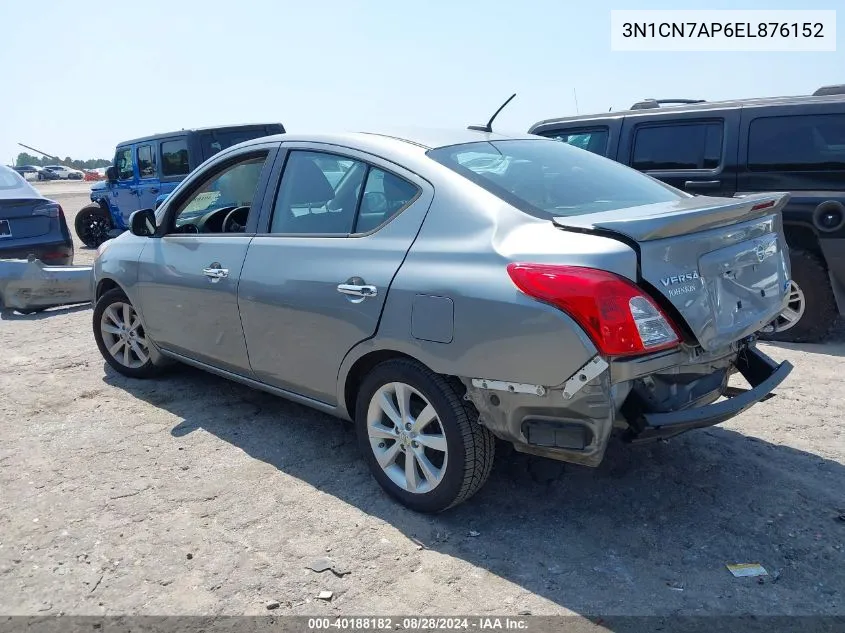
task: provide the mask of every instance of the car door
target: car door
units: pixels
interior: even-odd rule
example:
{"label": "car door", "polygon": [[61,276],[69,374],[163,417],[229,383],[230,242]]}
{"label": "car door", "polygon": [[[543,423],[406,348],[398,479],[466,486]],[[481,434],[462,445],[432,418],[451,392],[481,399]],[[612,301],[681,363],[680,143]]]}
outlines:
{"label": "car door", "polygon": [[139,143],[135,149],[138,177],[136,190],[138,201],[139,209],[153,209],[155,205],[155,200],[159,193],[160,189],[158,177],[156,142]]}
{"label": "car door", "polygon": [[131,144],[117,148],[114,165],[116,170],[117,180],[111,188],[111,202],[118,210],[122,228],[128,228],[130,215],[140,208],[137,193],[137,174],[134,148]]}
{"label": "car door", "polygon": [[160,209],[156,237],[149,240],[138,261],[138,283],[141,309],[147,333],[162,349],[210,366],[243,375],[251,374],[238,308],[237,291],[247,247],[254,234],[258,214],[256,204],[260,204],[276,151],[273,145],[263,145],[221,154],[216,161],[187,180]]}
{"label": "car door", "polygon": [[735,109],[717,113],[695,111],[673,115],[671,119],[664,116],[647,115],[629,116],[625,119],[618,160],[634,168],[691,194],[730,197],[736,193],[737,179],[736,163],[738,136],[739,114]]}
{"label": "car door", "polygon": [[434,195],[431,185],[411,172],[379,158],[349,149],[323,145],[285,143],[286,155],[277,194],[264,207],[268,215],[261,220],[263,231],[251,242],[244,264],[239,292],[240,312],[253,372],[259,380],[273,386],[332,405],[336,403],[338,369],[347,352],[359,342],[374,335],[392,281],[413,242]]}

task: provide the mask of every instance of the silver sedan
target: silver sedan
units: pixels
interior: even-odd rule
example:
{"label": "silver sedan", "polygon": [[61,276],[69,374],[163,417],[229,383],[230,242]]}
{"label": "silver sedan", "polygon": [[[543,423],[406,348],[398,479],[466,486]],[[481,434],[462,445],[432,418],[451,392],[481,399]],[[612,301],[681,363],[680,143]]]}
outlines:
{"label": "silver sedan", "polygon": [[[360,447],[379,485],[406,506],[422,512],[440,512],[469,498],[485,483],[493,463],[495,437],[526,453],[591,466],[600,464],[613,432],[634,443],[656,440],[728,420],[769,395],[791,370],[788,363],[776,364],[755,348],[755,333],[769,326],[785,306],[790,273],[780,214],[787,195],[771,194],[732,199],[693,197],[610,160],[560,142],[528,135],[513,137],[469,129],[406,134],[282,135],[249,141],[220,152],[188,176],[157,210],[140,210],[131,217],[131,231],[101,245],[94,267],[94,336],[104,359],[118,372],[134,378],[154,377],[176,360],[333,414],[356,425]],[[728,378],[740,371],[751,388],[728,387]]]}

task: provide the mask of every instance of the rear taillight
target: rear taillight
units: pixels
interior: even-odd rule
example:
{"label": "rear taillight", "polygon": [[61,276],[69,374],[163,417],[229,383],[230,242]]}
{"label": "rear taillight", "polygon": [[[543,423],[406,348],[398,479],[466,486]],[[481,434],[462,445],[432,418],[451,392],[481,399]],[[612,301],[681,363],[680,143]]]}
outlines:
{"label": "rear taillight", "polygon": [[586,331],[602,354],[609,356],[625,356],[646,353],[676,347],[680,341],[678,333],[661,309],[637,285],[622,277],[606,271],[583,267],[524,263],[510,263],[507,270],[515,285],[528,296],[555,306],[568,314]]}
{"label": "rear taillight", "polygon": [[54,218],[58,218],[63,212],[61,206],[55,203],[48,203],[36,207],[32,212],[32,216],[41,216]]}

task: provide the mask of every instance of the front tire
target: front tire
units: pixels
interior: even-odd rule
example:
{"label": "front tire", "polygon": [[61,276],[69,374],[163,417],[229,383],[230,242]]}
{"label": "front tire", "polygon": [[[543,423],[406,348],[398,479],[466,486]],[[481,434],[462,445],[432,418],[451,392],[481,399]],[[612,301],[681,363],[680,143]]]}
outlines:
{"label": "front tire", "polygon": [[377,482],[391,496],[410,509],[426,513],[440,512],[464,502],[479,490],[489,477],[495,453],[494,435],[478,423],[477,414],[462,398],[458,388],[443,377],[411,360],[397,359],[381,363],[364,379],[358,394],[355,418],[359,447]]}
{"label": "front tire", "polygon": [[819,257],[808,251],[794,249],[789,251],[792,273],[792,283],[787,307],[776,320],[774,332],[760,334],[760,338],[764,340],[801,343],[806,342],[819,342],[825,338],[837,320],[838,310],[831,286],[827,269]]}
{"label": "front tire", "polygon": [[112,227],[112,222],[109,213],[96,203],[92,203],[84,207],[77,213],[74,224],[75,230],[78,237],[84,245],[90,248],[96,248],[109,239],[108,234]]}
{"label": "front tire", "polygon": [[105,292],[96,303],[93,315],[93,332],[99,351],[108,364],[119,373],[130,378],[151,378],[161,373],[161,369],[152,362],[149,345],[140,317],[123,291],[119,287]]}

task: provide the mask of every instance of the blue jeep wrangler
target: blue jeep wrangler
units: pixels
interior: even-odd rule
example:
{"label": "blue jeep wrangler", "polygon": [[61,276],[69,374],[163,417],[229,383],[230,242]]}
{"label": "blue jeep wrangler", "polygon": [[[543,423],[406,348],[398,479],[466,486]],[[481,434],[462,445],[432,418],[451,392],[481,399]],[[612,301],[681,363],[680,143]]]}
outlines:
{"label": "blue jeep wrangler", "polygon": [[136,210],[156,207],[190,172],[219,151],[244,141],[265,136],[286,133],[281,123],[270,123],[193,129],[145,137],[124,142],[117,145],[114,164],[106,170],[106,180],[93,184],[90,194],[91,202],[77,213],[74,228],[79,239],[89,248],[95,248],[111,237],[128,229],[129,216]]}

